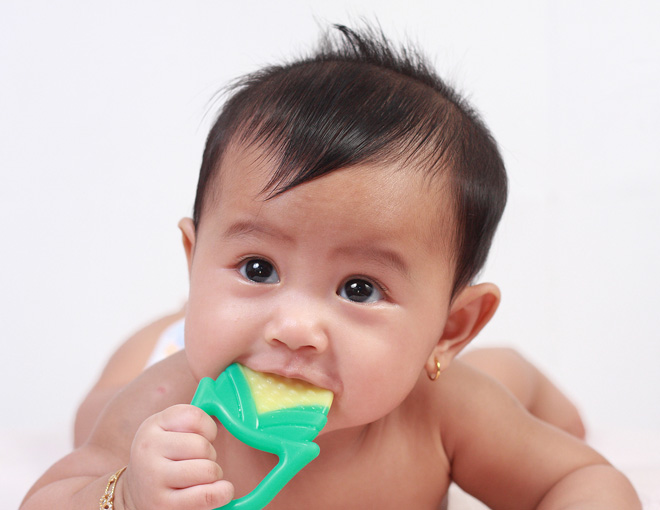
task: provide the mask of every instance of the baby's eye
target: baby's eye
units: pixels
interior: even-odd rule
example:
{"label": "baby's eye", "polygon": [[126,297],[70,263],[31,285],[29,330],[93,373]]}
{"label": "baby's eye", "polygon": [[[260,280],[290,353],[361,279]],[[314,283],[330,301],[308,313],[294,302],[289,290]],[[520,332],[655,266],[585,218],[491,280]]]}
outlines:
{"label": "baby's eye", "polygon": [[340,287],[338,294],[342,297],[350,301],[362,303],[371,302],[375,302],[383,299],[383,295],[376,285],[364,279],[355,278],[347,281]]}
{"label": "baby's eye", "polygon": [[272,284],[279,283],[279,276],[271,263],[265,260],[256,258],[252,258],[243,262],[239,268],[239,272],[247,279],[254,282]]}

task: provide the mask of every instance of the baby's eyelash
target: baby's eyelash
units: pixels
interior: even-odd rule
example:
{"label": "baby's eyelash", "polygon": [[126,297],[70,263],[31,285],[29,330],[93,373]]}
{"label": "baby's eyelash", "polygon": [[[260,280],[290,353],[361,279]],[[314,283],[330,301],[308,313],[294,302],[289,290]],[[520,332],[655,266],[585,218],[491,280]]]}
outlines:
{"label": "baby's eyelash", "polygon": [[388,300],[388,297],[383,286],[376,282],[373,278],[357,277],[356,276],[347,278],[338,288],[337,293],[340,297],[349,301],[363,305],[371,305],[384,300]]}
{"label": "baby's eyelash", "polygon": [[236,271],[240,271],[243,266],[250,260],[262,260],[268,263],[277,271],[277,267],[273,261],[268,257],[261,255],[253,254],[249,254],[236,257],[232,263],[228,266],[236,270]]}
{"label": "baby's eyelash", "polygon": [[254,283],[265,284],[275,284],[280,282],[279,274],[275,266],[269,261],[263,257],[248,257],[238,264],[236,269],[242,276],[244,278]]}
{"label": "baby's eyelash", "polygon": [[259,259],[268,262],[275,267],[275,265],[269,257],[263,255],[255,254],[250,254],[246,255],[242,255],[235,258],[232,265],[238,268],[246,262],[253,259]]}
{"label": "baby's eyelash", "polygon": [[364,277],[364,279],[371,282],[377,286],[383,294],[385,296],[389,296],[389,291],[388,287],[383,284],[382,282],[377,279],[370,277]]}
{"label": "baby's eyelash", "polygon": [[389,288],[378,279],[370,276],[357,274],[359,275],[352,275],[343,281],[347,281],[353,279],[362,279],[367,281],[375,285],[382,293],[384,297],[389,297],[390,293]]}

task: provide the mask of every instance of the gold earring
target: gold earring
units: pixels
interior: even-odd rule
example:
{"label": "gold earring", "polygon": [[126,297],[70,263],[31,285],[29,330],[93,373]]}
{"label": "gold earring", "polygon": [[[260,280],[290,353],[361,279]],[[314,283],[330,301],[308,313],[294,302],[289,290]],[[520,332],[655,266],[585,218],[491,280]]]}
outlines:
{"label": "gold earring", "polygon": [[436,371],[434,375],[432,375],[427,372],[427,375],[431,381],[434,381],[438,379],[441,374],[441,363],[437,358],[433,358],[435,359],[436,369]]}

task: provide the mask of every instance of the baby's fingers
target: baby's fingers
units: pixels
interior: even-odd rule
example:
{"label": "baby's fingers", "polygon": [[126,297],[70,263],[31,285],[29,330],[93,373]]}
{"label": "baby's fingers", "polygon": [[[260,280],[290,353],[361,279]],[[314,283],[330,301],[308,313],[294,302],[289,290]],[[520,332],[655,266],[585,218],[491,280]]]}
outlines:
{"label": "baby's fingers", "polygon": [[212,444],[203,436],[192,433],[179,433],[175,434],[169,434],[166,441],[162,444],[162,454],[166,459],[174,461],[180,461],[190,459],[207,459],[215,462],[217,455],[216,451]]}
{"label": "baby's fingers", "polygon": [[184,489],[199,485],[207,485],[223,479],[223,473],[221,467],[216,463],[210,460],[198,459],[193,460],[186,460],[170,463],[165,467],[163,475],[163,480],[166,485],[173,489]]}
{"label": "baby's fingers", "polygon": [[229,482],[225,480],[219,480],[213,483],[204,485],[198,485],[183,489],[172,491],[170,495],[170,502],[172,507],[178,510],[211,510],[228,504],[234,498],[234,486]]}

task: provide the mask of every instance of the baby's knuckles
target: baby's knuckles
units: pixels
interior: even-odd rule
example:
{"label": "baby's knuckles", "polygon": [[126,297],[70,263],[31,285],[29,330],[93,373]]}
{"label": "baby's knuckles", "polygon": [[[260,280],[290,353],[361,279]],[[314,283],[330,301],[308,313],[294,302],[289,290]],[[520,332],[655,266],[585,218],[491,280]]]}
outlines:
{"label": "baby's knuckles", "polygon": [[196,433],[204,437],[211,442],[214,440],[217,434],[217,427],[211,417],[199,408],[195,406],[184,404],[178,404],[168,408],[154,416],[159,426],[166,431]]}

